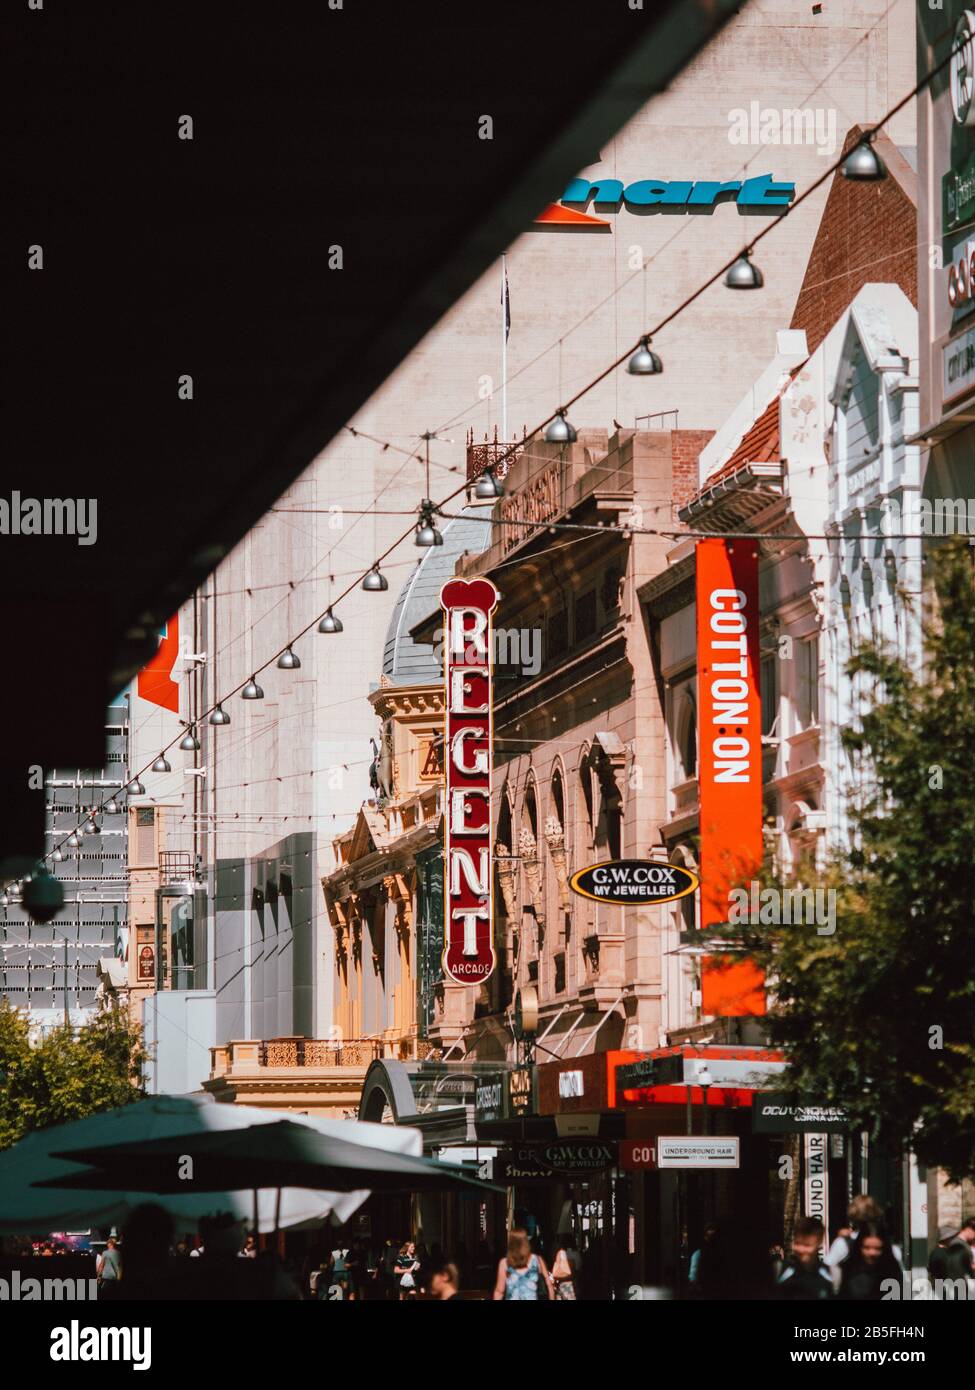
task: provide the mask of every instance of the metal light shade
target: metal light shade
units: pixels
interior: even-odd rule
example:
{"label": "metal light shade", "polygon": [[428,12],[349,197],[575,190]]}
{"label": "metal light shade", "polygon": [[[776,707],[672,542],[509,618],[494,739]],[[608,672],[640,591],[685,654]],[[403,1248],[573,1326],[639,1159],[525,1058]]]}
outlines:
{"label": "metal light shade", "polygon": [[162,752],[152,765],[152,771],[155,773],[169,773],[171,770],[171,765]]}
{"label": "metal light shade", "polygon": [[216,726],[229,725],[231,721],[230,717],[223,709],[222,704],[217,704],[209,717],[209,723]]}
{"label": "metal light shade", "polygon": [[558,443],[572,443],[577,441],[577,432],[566,418],[564,410],[560,410],[553,421],[548,426],[545,433],[545,442]]}
{"label": "metal light shade", "polygon": [[178,746],[180,751],[193,752],[199,750],[200,744],[193,730],[188,730],[181,740]]}
{"label": "metal light shade", "polygon": [[427,548],[443,545],[443,536],[434,522],[433,507],[429,499],[424,499],[420,508],[420,515],[415,534],[415,543],[418,547]]}
{"label": "metal light shade", "polygon": [[504,496],[504,488],[497,478],[492,468],[488,466],[477,480],[474,491],[475,498],[479,500],[494,500]]}
{"label": "metal light shade", "polygon": [[100,834],[101,830],[95,821],[93,816],[89,816],[83,827],[82,833],[90,835],[95,834]]}
{"label": "metal light shade", "polygon": [[382,592],[388,589],[388,582],[386,578],[379,570],[378,565],[374,565],[362,580],[361,589],[367,592]]}
{"label": "metal light shade", "polygon": [[145,787],[137,777],[131,781],[126,790],[129,796],[137,796],[145,794]]}
{"label": "metal light shade", "polygon": [[299,657],[293,653],[290,644],[283,653],[279,656],[276,664],[279,669],[290,670],[300,669],[301,663]]}
{"label": "metal light shade", "polygon": [[858,181],[879,181],[886,177],[886,166],[869,141],[863,140],[855,147],[846,158],[842,166],[842,174],[848,179]]}
{"label": "metal light shade", "polygon": [[765,282],[762,273],[751,261],[748,252],[743,252],[736,262],[730,267],[725,276],[724,281],[725,286],[733,289],[746,290],[761,288]]}
{"label": "metal light shade", "polygon": [[102,809],[105,815],[114,815],[119,813],[121,809],[114,796],[112,796]]}
{"label": "metal light shade", "polygon": [[627,370],[629,374],[640,375],[659,374],[662,370],[662,364],[658,355],[649,349],[649,337],[644,336],[636,352],[632,355],[627,364]]}
{"label": "metal light shade", "polygon": [[318,628],[319,633],[328,634],[343,632],[343,625],[340,619],[334,615],[330,607],[320,621]]}
{"label": "metal light shade", "polygon": [[81,842],[77,833],[78,832],[72,832],[67,839],[66,843],[69,848],[75,849],[80,847]]}
{"label": "metal light shade", "polygon": [[54,862],[62,862],[64,857],[60,847],[56,847],[52,852],[51,857]]}
{"label": "metal light shade", "polygon": [[264,698],[264,690],[256,683],[256,679],[253,675],[241,690],[241,698],[247,700],[256,700]]}

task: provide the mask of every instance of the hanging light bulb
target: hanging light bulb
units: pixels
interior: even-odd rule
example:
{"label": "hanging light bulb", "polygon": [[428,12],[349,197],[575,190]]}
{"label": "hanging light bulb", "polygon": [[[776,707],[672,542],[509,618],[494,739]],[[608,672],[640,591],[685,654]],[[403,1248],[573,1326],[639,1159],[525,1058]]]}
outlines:
{"label": "hanging light bulb", "polygon": [[883,161],[872,145],[873,134],[868,132],[847,156],[841,167],[843,176],[854,181],[878,181],[885,178],[887,172]]}
{"label": "hanging light bulb", "polygon": [[73,831],[69,836],[65,842],[68,847],[72,849],[76,849],[80,847],[81,843],[77,832]]}
{"label": "hanging light bulb", "polygon": [[9,885],[8,892],[11,899],[16,900],[20,899],[21,895],[21,885],[19,881],[15,881]]}
{"label": "hanging light bulb", "polygon": [[642,375],[659,374],[663,370],[661,360],[657,354],[649,349],[650,340],[649,336],[645,335],[641,338],[639,347],[630,358],[627,364],[627,373],[635,375]]}
{"label": "hanging light bulb", "polygon": [[64,857],[60,847],[55,847],[51,854],[52,861],[57,862],[62,862]]}
{"label": "hanging light bulb", "polygon": [[290,643],[285,651],[279,656],[276,664],[279,669],[290,670],[300,669],[301,661],[297,655],[293,653]]}
{"label": "hanging light bulb", "polygon": [[574,443],[577,439],[577,432],[566,417],[565,408],[561,407],[556,413],[556,417],[548,426],[545,433],[545,442],[558,443]]}
{"label": "hanging light bulb", "polygon": [[367,592],[382,592],[388,590],[388,582],[385,576],[381,573],[377,562],[372,568],[364,577],[361,584],[361,589]]}
{"label": "hanging light bulb", "polygon": [[193,752],[198,751],[200,747],[200,743],[195,732],[195,726],[190,726],[178,745],[180,751]]}
{"label": "hanging light bulb", "polygon": [[263,689],[257,684],[255,676],[252,676],[241,691],[241,698],[247,700],[256,700],[265,698]]}
{"label": "hanging light bulb", "polygon": [[419,518],[415,532],[415,546],[426,548],[444,545],[443,536],[435,524],[433,502],[429,499],[422,499],[419,510]]}
{"label": "hanging light bulb", "polygon": [[750,250],[745,249],[723,277],[725,286],[732,289],[747,290],[761,288],[765,282],[761,270],[750,261]]}
{"label": "hanging light bulb", "polygon": [[208,721],[210,725],[217,726],[229,725],[231,721],[230,717],[223,709],[222,704],[218,703],[210,715]]}
{"label": "hanging light bulb", "polygon": [[121,807],[113,794],[102,808],[104,814],[109,815],[114,815],[120,813]]}
{"label": "hanging light bulb", "polygon": [[137,776],[131,781],[126,789],[128,796],[139,796],[145,794],[145,787]]}
{"label": "hanging light bulb", "polygon": [[504,496],[504,487],[498,479],[492,467],[488,465],[478,479],[474,491],[474,497],[479,500],[494,500]]}
{"label": "hanging light bulb", "polygon": [[92,835],[102,833],[94,817],[94,812],[88,814],[88,816],[82,828],[82,834]]}
{"label": "hanging light bulb", "polygon": [[168,773],[172,770],[169,762],[162,752],[154,762],[151,770],[155,773]]}
{"label": "hanging light bulb", "polygon": [[329,607],[326,613],[322,618],[319,624],[318,629],[319,633],[328,634],[339,633],[343,631],[343,625],[340,619],[333,614],[331,607]]}

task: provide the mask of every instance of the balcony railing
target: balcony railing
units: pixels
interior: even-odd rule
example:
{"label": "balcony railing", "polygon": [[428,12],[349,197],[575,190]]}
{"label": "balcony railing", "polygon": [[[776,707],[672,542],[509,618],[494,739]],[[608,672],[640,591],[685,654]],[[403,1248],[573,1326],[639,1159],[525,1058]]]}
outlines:
{"label": "balcony railing", "polygon": [[298,1038],[270,1039],[260,1044],[260,1065],[264,1067],[306,1067],[367,1066],[370,1062],[383,1056],[383,1041],[375,1039],[355,1039],[325,1040]]}

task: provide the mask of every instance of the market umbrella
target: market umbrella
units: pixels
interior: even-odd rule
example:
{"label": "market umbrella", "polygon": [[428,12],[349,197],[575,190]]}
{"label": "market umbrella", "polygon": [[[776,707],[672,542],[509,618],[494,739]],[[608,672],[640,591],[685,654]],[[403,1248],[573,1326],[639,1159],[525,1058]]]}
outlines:
{"label": "market umbrella", "polygon": [[460,1188],[482,1191],[503,1191],[462,1168],[415,1155],[368,1146],[337,1134],[324,1134],[288,1118],[235,1131],[181,1134],[142,1142],[80,1147],[56,1151],[54,1157],[92,1165],[89,1169],[40,1180],[35,1186],[69,1188],[128,1186],[159,1194],[229,1189],[292,1188],[326,1189],[339,1192],[361,1189],[416,1192]]}
{"label": "market umbrella", "polygon": [[[53,1155],[75,1147],[103,1147],[172,1135],[242,1129],[287,1119],[321,1134],[350,1135],[363,1146],[416,1155],[422,1154],[422,1136],[415,1128],[320,1118],[219,1102],[205,1093],[185,1096],[159,1095],[67,1124],[34,1131],[0,1155],[0,1233],[41,1233],[122,1225],[129,1213],[146,1201],[145,1190],[128,1188],[124,1175],[118,1175],[115,1188],[42,1189],[33,1184],[83,1171],[80,1165]],[[368,1196],[368,1189],[346,1192],[285,1189],[281,1195],[280,1226],[293,1227],[318,1222],[329,1215],[346,1222]],[[252,1192],[246,1191],[203,1192],[184,1183],[182,1189],[166,1197],[162,1204],[185,1229],[195,1228],[201,1217],[230,1212],[238,1221],[252,1221]],[[266,1188],[259,1193],[259,1231],[275,1230],[276,1193]]]}

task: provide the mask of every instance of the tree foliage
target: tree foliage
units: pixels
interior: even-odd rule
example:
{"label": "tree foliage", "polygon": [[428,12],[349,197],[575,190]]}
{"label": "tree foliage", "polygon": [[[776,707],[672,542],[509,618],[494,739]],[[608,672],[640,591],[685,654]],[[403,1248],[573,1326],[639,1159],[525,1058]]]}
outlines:
{"label": "tree foliage", "polygon": [[832,937],[800,928],[785,929],[765,944],[764,963],[773,980],[774,1000],[769,1020],[772,1040],[783,1046],[791,1063],[792,1094],[847,1106],[855,1125],[913,1149],[922,1162],[945,1168],[953,1181],[975,1175],[975,596],[970,549],[951,544],[933,556],[937,616],[924,627],[924,668],[918,671],[878,645],[863,646],[851,661],[849,674],[872,678],[874,697],[859,727],[842,731],[844,742],[872,773],[868,790],[853,809],[854,844],[840,856],[828,880],[837,889],[837,923]]}
{"label": "tree foliage", "polygon": [[147,1057],[141,1031],[117,1002],[103,1004],[81,1028],[59,1027],[32,1041],[27,1016],[4,999],[0,1001],[0,1150],[10,1146],[30,1131],[74,1120],[141,1099],[141,1073]]}

